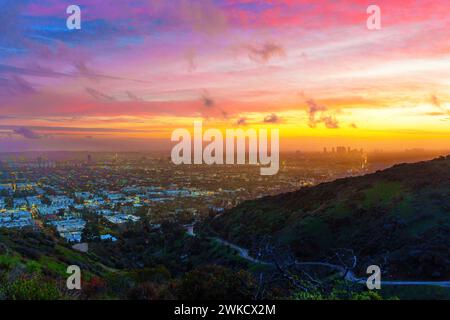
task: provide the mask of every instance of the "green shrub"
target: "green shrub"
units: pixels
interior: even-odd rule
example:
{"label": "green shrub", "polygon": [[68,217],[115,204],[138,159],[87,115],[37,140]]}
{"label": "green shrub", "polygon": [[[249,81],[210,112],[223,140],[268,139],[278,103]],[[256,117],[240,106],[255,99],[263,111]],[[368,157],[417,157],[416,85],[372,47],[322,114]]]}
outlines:
{"label": "green shrub", "polygon": [[57,300],[61,298],[61,295],[55,283],[53,282],[42,279],[40,276],[35,275],[31,277],[21,277],[17,279],[10,283],[5,284],[2,291],[6,299],[11,300]]}

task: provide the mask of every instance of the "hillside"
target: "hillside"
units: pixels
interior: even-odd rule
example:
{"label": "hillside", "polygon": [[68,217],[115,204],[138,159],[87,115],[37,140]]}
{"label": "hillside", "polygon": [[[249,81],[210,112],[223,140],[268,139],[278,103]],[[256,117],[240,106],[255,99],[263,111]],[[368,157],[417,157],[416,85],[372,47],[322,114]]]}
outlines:
{"label": "hillside", "polygon": [[339,248],[352,249],[358,257],[357,273],[364,274],[365,267],[370,264],[379,264],[388,278],[407,279],[450,279],[450,251],[448,247],[450,243],[450,155],[430,161],[411,164],[400,164],[386,170],[359,177],[345,178],[311,187],[301,189],[295,192],[245,202],[220,216],[210,220],[208,225],[216,235],[229,241],[247,248],[254,248],[258,240],[270,235],[272,243],[282,246],[288,246],[299,260],[323,260]]}
{"label": "hillside", "polygon": [[[82,253],[72,249],[70,245],[58,238],[50,228],[38,229],[26,228],[19,230],[0,229],[0,300],[7,299],[21,300],[90,299],[184,299],[206,298],[207,293],[210,297],[243,299],[251,297],[253,285],[251,275],[243,270],[248,269],[248,263],[237,256],[230,250],[206,239],[197,239],[186,234],[184,230],[176,225],[165,224],[162,231],[149,232],[146,224],[135,224],[118,231],[123,242],[90,242],[88,253]],[[66,286],[67,268],[70,264],[80,266],[82,274],[82,290],[68,290]],[[198,290],[194,292],[191,287],[193,282],[198,286]]]}
{"label": "hillside", "polygon": [[[450,260],[448,247],[450,238],[450,157],[420,163],[397,165],[387,170],[360,177],[343,179],[290,193],[246,202],[219,216],[211,217],[196,226],[196,235],[188,234],[180,221],[164,222],[159,229],[152,229],[148,219],[111,230],[120,240],[116,242],[89,241],[89,252],[83,253],[75,250],[56,235],[54,228],[0,229],[0,299],[259,299],[282,298],[295,299],[426,298],[449,299],[449,287],[423,286],[386,286],[381,293],[368,292],[364,286],[348,286],[337,273],[323,266],[331,255],[341,249],[351,249],[358,258],[357,268],[351,271],[357,276],[364,277],[366,265],[377,264],[382,267],[384,280],[416,280],[437,281],[450,279]],[[294,277],[285,279],[286,263],[281,271],[273,264],[266,263],[256,250],[266,238],[283,252],[287,247],[299,262],[315,262],[306,271],[325,284],[319,288],[300,289],[309,281],[297,270],[288,270]],[[78,265],[82,271],[82,291],[71,291],[66,288],[67,270],[68,265]]]}

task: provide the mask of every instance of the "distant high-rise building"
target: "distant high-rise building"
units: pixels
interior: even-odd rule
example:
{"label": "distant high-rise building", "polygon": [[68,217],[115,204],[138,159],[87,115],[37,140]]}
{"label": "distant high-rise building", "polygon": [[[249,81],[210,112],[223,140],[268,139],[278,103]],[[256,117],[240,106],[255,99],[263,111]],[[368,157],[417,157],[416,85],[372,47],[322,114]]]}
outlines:
{"label": "distant high-rise building", "polygon": [[87,163],[90,164],[92,163],[92,158],[91,154],[88,154],[87,157]]}

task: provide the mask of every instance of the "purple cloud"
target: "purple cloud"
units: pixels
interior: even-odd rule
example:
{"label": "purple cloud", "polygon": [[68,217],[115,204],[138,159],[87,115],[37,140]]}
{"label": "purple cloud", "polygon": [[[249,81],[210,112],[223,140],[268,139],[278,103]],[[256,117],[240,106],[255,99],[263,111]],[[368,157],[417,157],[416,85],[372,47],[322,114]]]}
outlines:
{"label": "purple cloud", "polygon": [[[327,115],[326,112],[328,110],[325,106],[317,104],[313,99],[308,99],[306,102],[309,107],[308,113],[309,117],[309,121],[308,123],[309,127],[314,128],[320,123],[324,124],[326,128],[335,129],[339,128],[339,122],[334,115]],[[320,118],[316,118],[318,113],[320,113]]]}
{"label": "purple cloud", "polygon": [[15,129],[12,131],[16,134],[28,139],[39,139],[42,137],[36,133],[30,129],[29,129],[25,127],[21,127],[16,129]]}
{"label": "purple cloud", "polygon": [[254,61],[260,63],[267,63],[271,59],[275,57],[285,57],[285,50],[279,45],[271,42],[267,42],[261,45],[250,45],[246,46],[248,53],[249,58]]}

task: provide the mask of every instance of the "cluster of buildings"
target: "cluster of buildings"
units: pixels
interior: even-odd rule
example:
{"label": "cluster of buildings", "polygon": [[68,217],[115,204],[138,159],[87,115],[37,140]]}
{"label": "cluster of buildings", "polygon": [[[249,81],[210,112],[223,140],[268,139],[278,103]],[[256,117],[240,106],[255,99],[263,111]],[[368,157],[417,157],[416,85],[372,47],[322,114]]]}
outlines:
{"label": "cluster of buildings", "polygon": [[50,222],[51,225],[55,226],[60,236],[64,238],[69,242],[81,242],[82,238],[82,233],[87,223],[83,219],[75,218],[67,218],[62,220],[55,220]]}
{"label": "cluster of buildings", "polygon": [[353,150],[347,147],[338,147],[322,152],[307,154],[299,152],[284,154],[279,173],[274,176],[261,176],[258,166],[247,165],[237,166],[176,166],[164,155],[156,157],[138,153],[117,154],[105,153],[97,153],[93,156],[82,153],[50,153],[46,155],[24,157],[11,155],[2,157],[0,153],[0,228],[21,228],[30,226],[39,227],[44,225],[53,226],[61,237],[70,242],[79,242],[92,221],[98,221],[101,227],[99,237],[103,240],[117,241],[111,234],[111,224],[122,225],[135,222],[145,215],[153,228],[157,228],[165,221],[174,221],[187,225],[199,219],[203,215],[220,214],[246,200],[285,192],[346,176],[360,174],[366,171],[367,158],[362,150]]}
{"label": "cluster of buildings", "polygon": [[8,211],[4,210],[0,210],[0,227],[9,228],[21,228],[34,225],[34,221],[30,212],[26,211],[14,210]]}
{"label": "cluster of buildings", "polygon": [[[37,226],[37,221],[54,227],[60,236],[69,242],[80,242],[87,223],[83,217],[86,212],[100,216],[110,223],[119,225],[126,223],[139,221],[140,217],[135,214],[142,206],[173,201],[177,198],[192,198],[212,195],[213,193],[194,189],[178,188],[165,188],[150,186],[127,186],[118,191],[98,190],[94,192],[84,191],[68,192],[61,190],[57,187],[48,185],[39,185],[32,183],[21,185],[21,191],[17,197],[17,187],[13,184],[0,184],[0,223],[0,228],[21,228],[31,226]],[[103,240],[118,241],[115,237],[109,234],[102,234],[99,239]]]}

